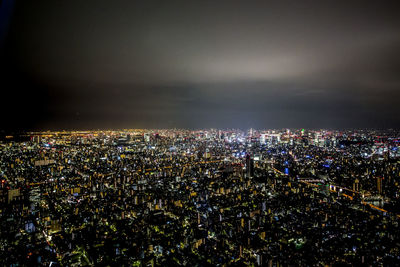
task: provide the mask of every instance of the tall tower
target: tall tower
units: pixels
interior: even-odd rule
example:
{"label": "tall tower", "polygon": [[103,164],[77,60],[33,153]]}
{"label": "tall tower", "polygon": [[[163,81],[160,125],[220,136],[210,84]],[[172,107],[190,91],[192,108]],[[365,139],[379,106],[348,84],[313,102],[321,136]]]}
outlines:
{"label": "tall tower", "polygon": [[247,178],[253,177],[254,175],[254,161],[248,153],[246,156],[246,174]]}

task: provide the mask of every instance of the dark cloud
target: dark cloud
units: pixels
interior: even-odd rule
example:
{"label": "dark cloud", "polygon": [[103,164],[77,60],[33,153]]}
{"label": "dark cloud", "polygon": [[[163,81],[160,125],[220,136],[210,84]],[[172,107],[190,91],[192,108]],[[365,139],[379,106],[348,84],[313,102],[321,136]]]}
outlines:
{"label": "dark cloud", "polygon": [[[296,2],[200,1],[176,1],[145,2],[121,1],[114,3],[107,1],[36,1],[17,5],[10,26],[8,37],[2,54],[3,86],[11,92],[12,101],[3,106],[3,116],[9,120],[4,127],[55,128],[187,127],[192,128],[215,127],[267,128],[278,127],[397,127],[400,121],[397,101],[400,95],[400,53],[398,49],[400,42],[398,7],[390,2],[380,3],[372,1],[319,2],[315,1]],[[12,107],[18,110],[14,115],[7,112]]]}

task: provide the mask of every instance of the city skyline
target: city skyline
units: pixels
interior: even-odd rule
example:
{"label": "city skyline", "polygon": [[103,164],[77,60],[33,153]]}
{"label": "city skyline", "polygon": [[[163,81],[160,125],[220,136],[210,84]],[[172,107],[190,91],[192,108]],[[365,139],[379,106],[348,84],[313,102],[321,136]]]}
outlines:
{"label": "city skyline", "polygon": [[361,130],[357,131],[293,130],[262,131],[216,130],[191,131],[185,130],[143,130],[31,132],[17,140],[10,138],[0,141],[0,261],[3,265],[44,266],[251,266],[398,266],[400,259],[399,245],[400,193],[399,173],[400,169],[399,132],[394,130]]}
{"label": "city skyline", "polygon": [[0,4],[0,198],[0,266],[269,266],[400,266],[400,49],[400,6],[394,1],[231,1],[159,1],[51,0],[29,1],[3,0]]}

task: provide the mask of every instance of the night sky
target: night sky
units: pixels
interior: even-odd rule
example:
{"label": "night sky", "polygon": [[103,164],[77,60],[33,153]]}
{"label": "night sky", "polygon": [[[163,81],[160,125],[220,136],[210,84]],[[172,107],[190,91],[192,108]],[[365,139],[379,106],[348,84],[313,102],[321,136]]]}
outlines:
{"label": "night sky", "polygon": [[57,1],[19,1],[3,0],[0,12],[1,72],[1,130],[58,129],[157,128],[258,128],[399,128],[400,121],[400,8],[388,1],[278,1],[274,3],[246,1],[180,1],[105,1],[101,0]]}

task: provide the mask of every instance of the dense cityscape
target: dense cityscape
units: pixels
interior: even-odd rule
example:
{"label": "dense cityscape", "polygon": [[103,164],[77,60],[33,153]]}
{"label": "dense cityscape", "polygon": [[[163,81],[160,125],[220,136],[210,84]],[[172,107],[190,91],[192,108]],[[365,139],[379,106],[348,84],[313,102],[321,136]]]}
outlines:
{"label": "dense cityscape", "polygon": [[164,130],[76,131],[46,132],[32,132],[16,136],[4,136],[1,142],[0,163],[0,254],[1,265],[6,266],[119,266],[299,266],[355,265],[360,266],[398,266],[400,262],[400,183],[400,132],[393,130],[346,130],[342,131],[295,129],[267,130],[193,130]]}
{"label": "dense cityscape", "polygon": [[349,0],[345,1],[181,1],[42,0],[38,1],[2,0],[0,4],[0,86],[2,94],[0,111],[0,267],[44,266],[48,267],[103,266],[134,266],[138,267],[169,266],[262,266],[271,267],[304,266],[332,267],[341,266],[400,266],[400,1]]}

